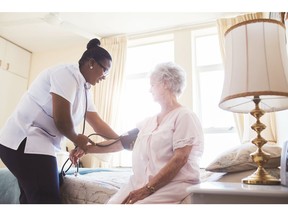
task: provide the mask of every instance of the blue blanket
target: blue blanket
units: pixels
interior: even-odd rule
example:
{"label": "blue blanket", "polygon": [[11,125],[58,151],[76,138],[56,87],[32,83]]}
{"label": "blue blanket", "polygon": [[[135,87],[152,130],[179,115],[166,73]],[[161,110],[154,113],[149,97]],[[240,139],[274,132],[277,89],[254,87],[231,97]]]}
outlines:
{"label": "blue blanket", "polygon": [[17,180],[11,172],[6,168],[0,168],[0,203],[3,204],[19,204],[19,200],[20,192],[18,185]]}

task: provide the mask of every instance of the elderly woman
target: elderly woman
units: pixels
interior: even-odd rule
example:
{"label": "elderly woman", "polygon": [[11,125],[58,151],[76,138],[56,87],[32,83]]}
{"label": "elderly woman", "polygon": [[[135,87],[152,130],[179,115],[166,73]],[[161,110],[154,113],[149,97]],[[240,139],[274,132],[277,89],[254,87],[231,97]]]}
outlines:
{"label": "elderly woman", "polygon": [[[157,65],[150,76],[151,90],[150,90],[155,101],[159,103],[161,107],[161,112],[156,116],[149,118],[138,125],[139,132],[133,150],[132,166],[133,174],[130,178],[128,183],[119,190],[108,202],[112,204],[123,203],[130,204],[137,203],[180,203],[189,193],[185,190],[191,185],[199,183],[199,161],[203,151],[203,134],[201,125],[195,114],[189,109],[182,106],[177,99],[182,92],[185,84],[185,72],[179,66],[170,62]],[[95,146],[90,146],[87,152],[108,152],[117,151],[123,148],[119,142],[118,144],[103,148]]]}

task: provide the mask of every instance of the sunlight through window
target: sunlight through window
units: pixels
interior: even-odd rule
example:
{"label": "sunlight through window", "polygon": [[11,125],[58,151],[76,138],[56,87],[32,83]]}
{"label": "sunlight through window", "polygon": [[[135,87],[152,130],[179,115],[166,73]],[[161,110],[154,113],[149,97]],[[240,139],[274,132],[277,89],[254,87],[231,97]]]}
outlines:
{"label": "sunlight through window", "polygon": [[195,110],[201,121],[204,131],[205,144],[204,147],[204,154],[201,163],[201,167],[205,167],[218,156],[218,155],[232,147],[239,144],[239,139],[236,130],[233,115],[233,113],[222,110],[218,106],[222,91],[223,86],[224,74],[220,49],[217,33],[214,28],[212,31],[202,30],[193,33],[192,39],[194,42],[194,67],[195,81],[194,90]]}
{"label": "sunlight through window", "polygon": [[[174,61],[174,45],[173,41],[167,41],[163,42],[159,42],[150,44],[141,45],[140,43],[138,46],[129,47],[127,53],[127,67],[125,83],[124,97],[122,103],[122,116],[121,127],[124,132],[135,128],[137,124],[146,118],[150,116],[154,115],[158,113],[160,109],[159,105],[153,101],[152,95],[150,93],[150,85],[149,74],[156,64],[163,62],[170,61]],[[121,152],[120,161],[121,166],[131,166],[131,152],[125,150]]]}

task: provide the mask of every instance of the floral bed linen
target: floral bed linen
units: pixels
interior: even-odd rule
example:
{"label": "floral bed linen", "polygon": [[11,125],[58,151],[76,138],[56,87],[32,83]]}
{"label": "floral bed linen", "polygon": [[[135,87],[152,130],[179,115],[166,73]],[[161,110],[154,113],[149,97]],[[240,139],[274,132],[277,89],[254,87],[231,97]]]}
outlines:
{"label": "floral bed linen", "polygon": [[61,188],[62,202],[65,204],[102,204],[106,203],[111,196],[118,191],[120,187],[127,182],[129,178],[132,173],[130,169],[125,169],[119,168],[121,169],[115,169],[107,170],[99,172],[94,172],[83,175],[79,173],[77,176],[73,175],[66,175],[64,178],[64,182]]}

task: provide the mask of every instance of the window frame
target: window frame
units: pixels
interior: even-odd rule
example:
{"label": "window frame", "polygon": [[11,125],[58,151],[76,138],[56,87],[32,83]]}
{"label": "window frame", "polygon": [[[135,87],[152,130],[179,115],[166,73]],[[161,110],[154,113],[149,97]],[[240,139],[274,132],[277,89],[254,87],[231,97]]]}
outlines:
{"label": "window frame", "polygon": [[[218,156],[218,155],[227,150],[226,148],[232,148],[240,143],[235,140],[239,140],[235,124],[232,126],[225,127],[215,126],[205,127],[203,123],[202,116],[203,115],[202,110],[201,87],[200,75],[203,73],[217,71],[224,71],[224,66],[222,62],[218,64],[214,64],[202,66],[197,66],[196,59],[197,55],[196,48],[196,41],[198,37],[203,37],[211,35],[216,35],[218,34],[216,26],[212,27],[207,27],[195,30],[191,30],[192,57],[192,68],[193,78],[192,82],[193,86],[193,101],[194,99],[193,108],[194,112],[196,113],[202,123],[203,127],[204,137],[204,157],[203,157],[200,165],[203,169]],[[214,158],[205,158],[207,154],[212,155],[206,152],[210,148],[212,148],[214,143],[210,143],[211,141],[211,136],[219,138],[220,135],[225,140],[225,135],[230,137],[232,136],[235,142],[228,146],[228,145],[223,148],[219,149],[218,153],[213,154],[213,157]],[[215,145],[218,145],[217,140],[215,140]],[[234,115],[231,113],[232,117]],[[220,97],[219,100],[220,103]]]}

